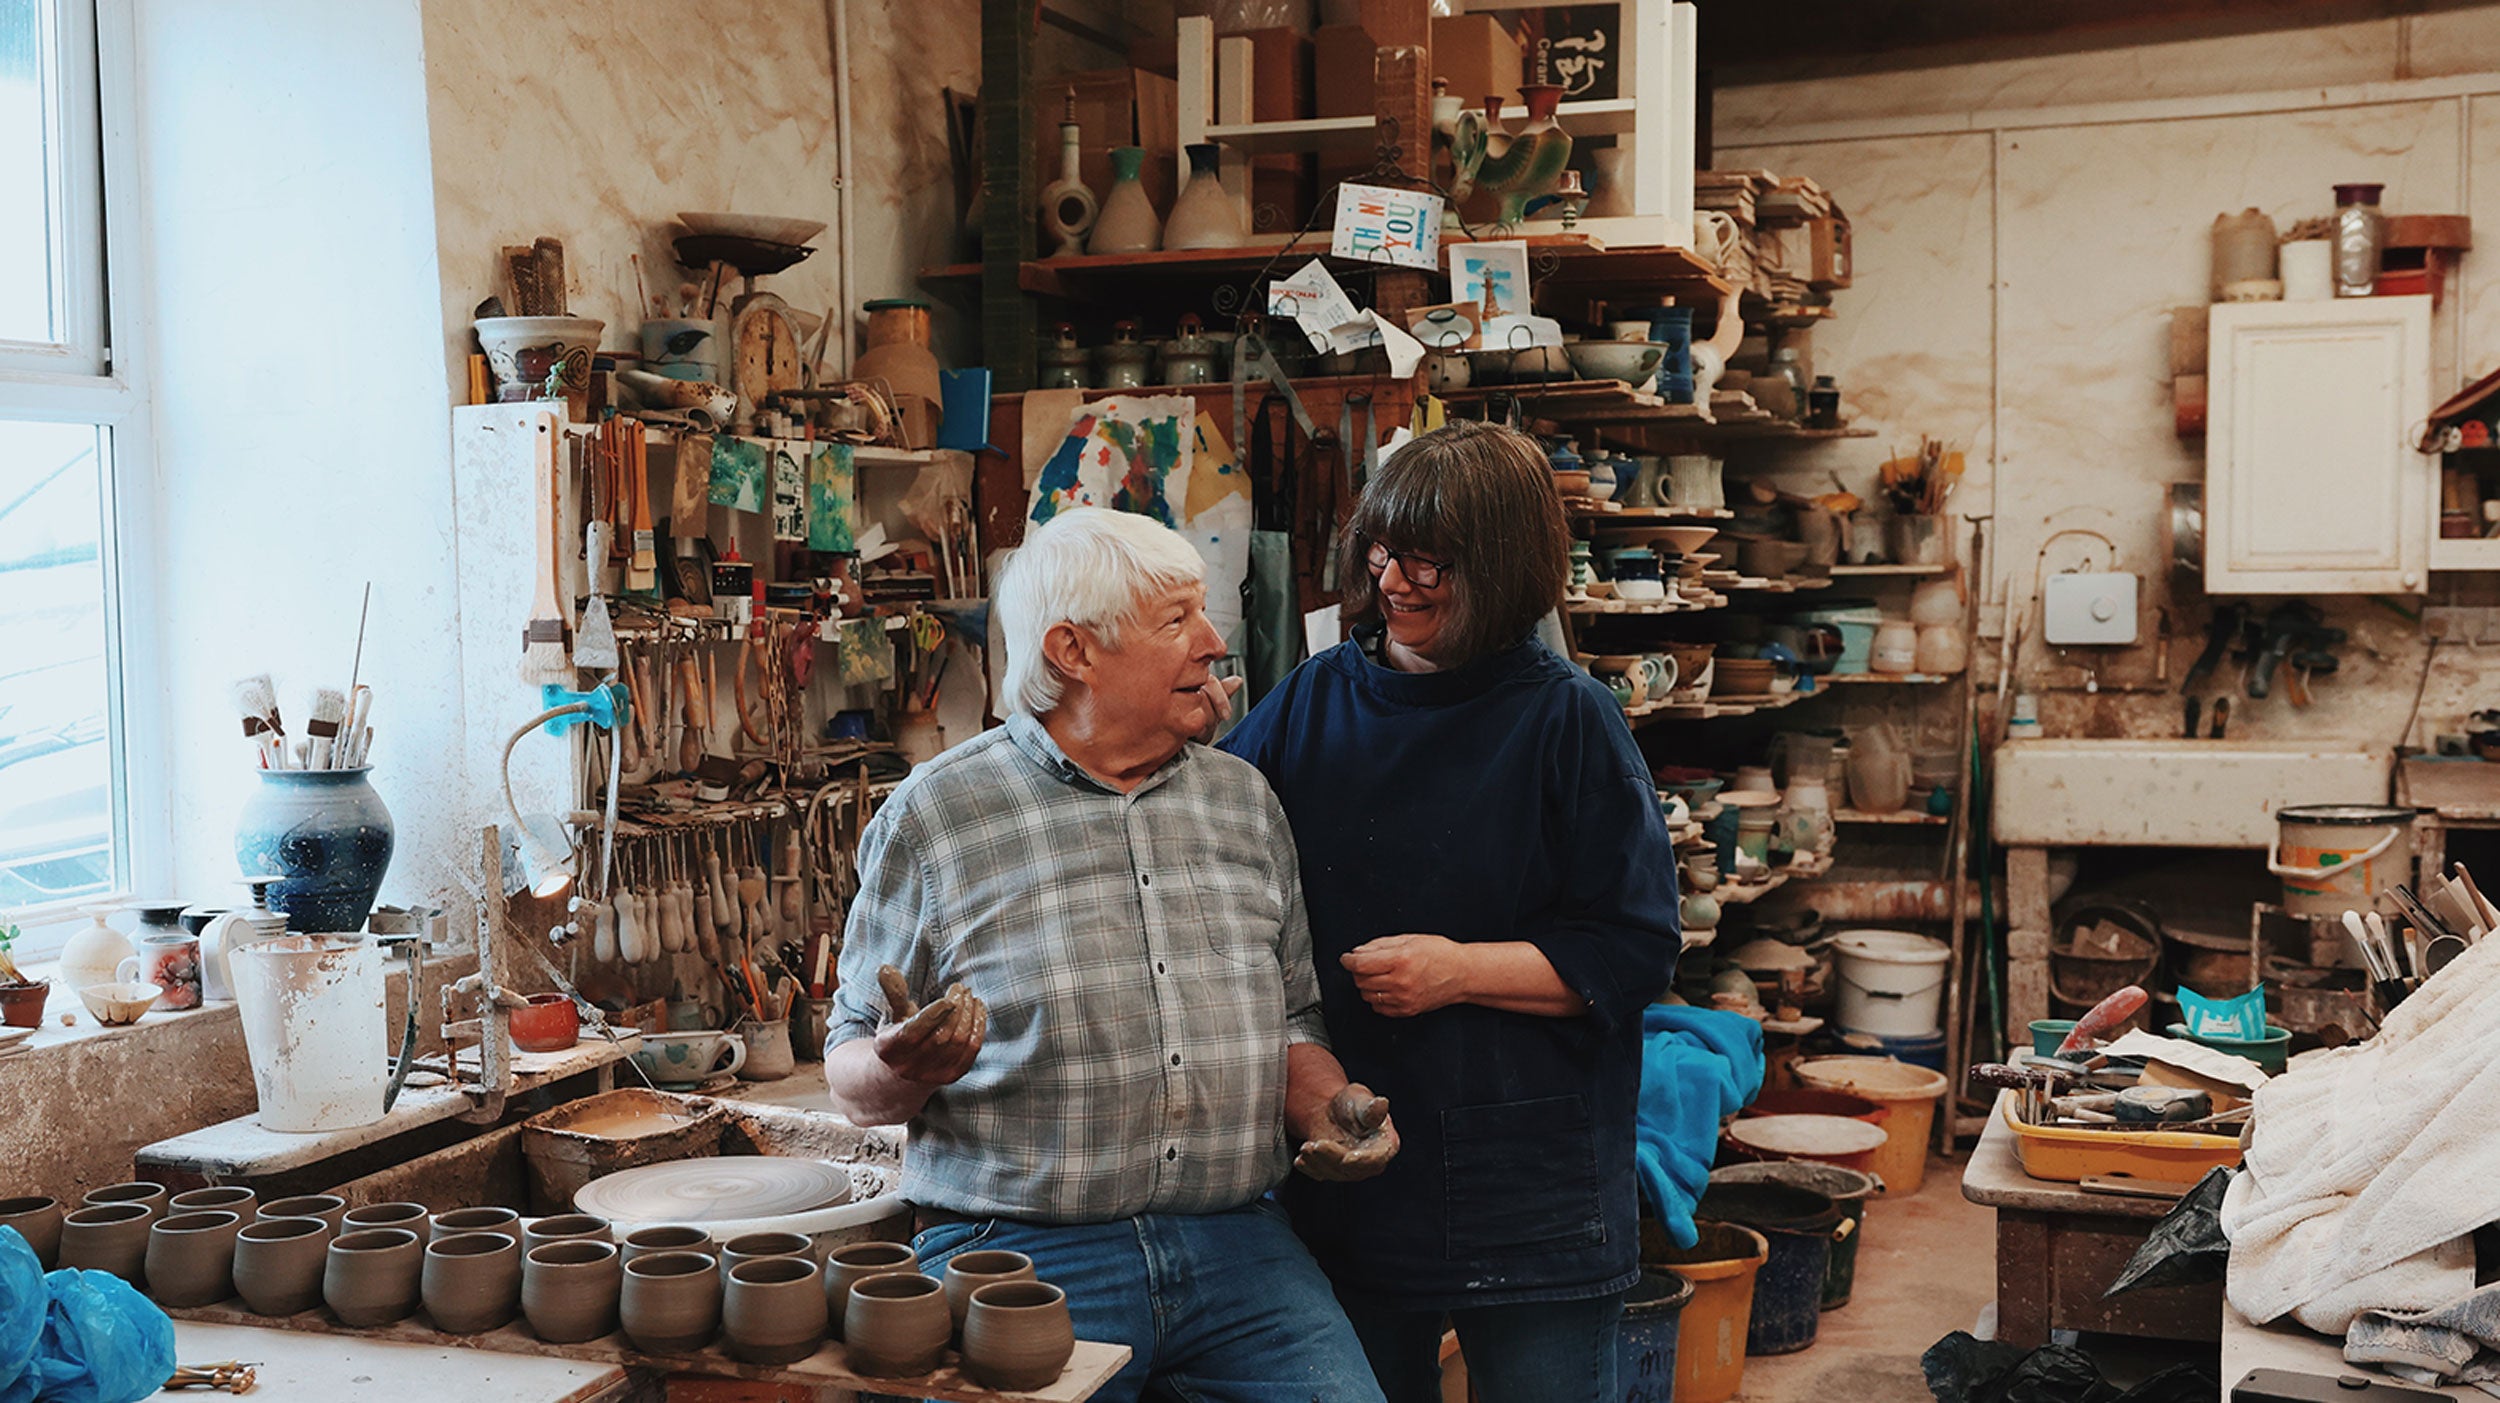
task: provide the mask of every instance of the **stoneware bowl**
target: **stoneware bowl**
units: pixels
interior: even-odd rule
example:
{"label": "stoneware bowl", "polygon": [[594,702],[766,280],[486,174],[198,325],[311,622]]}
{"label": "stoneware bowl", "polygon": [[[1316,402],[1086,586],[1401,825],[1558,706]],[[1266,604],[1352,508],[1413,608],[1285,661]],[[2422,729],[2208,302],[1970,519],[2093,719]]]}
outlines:
{"label": "stoneware bowl", "polygon": [[848,1364],[854,1372],[875,1377],[910,1377],[929,1373],[942,1361],[952,1330],[943,1284],[920,1273],[886,1273],[857,1282],[851,1287],[846,1308],[845,1330]]}
{"label": "stoneware bowl", "polygon": [[514,1209],[499,1207],[467,1207],[434,1214],[431,1219],[432,1235],[437,1237],[467,1233],[499,1233],[514,1238],[517,1243],[521,1236],[520,1215]]}
{"label": "stoneware bowl", "polygon": [[541,1218],[524,1224],[522,1240],[525,1253],[552,1242],[575,1239],[584,1239],[607,1244],[612,1241],[612,1225],[606,1219],[586,1214],[563,1214]]}
{"label": "stoneware bowl", "polygon": [[803,1256],[813,1260],[812,1239],[802,1234],[780,1231],[765,1231],[738,1235],[728,1240],[721,1248],[721,1259],[724,1271],[733,1271],[741,1263],[777,1257]]}
{"label": "stoneware bowl", "polygon": [[522,1052],[547,1053],[567,1050],[577,1044],[580,1025],[579,1012],[569,996],[561,993],[545,993],[530,996],[526,1007],[511,1010],[508,1016],[509,1032],[515,1047]]}
{"label": "stoneware bowl", "polygon": [[625,1264],[620,1307],[621,1328],[637,1349],[656,1354],[690,1353],[710,1344],[720,1325],[722,1287],[718,1262],[708,1251],[648,1251]]}
{"label": "stoneware bowl", "polygon": [[620,1244],[621,1261],[628,1266],[640,1257],[663,1252],[694,1252],[709,1255],[713,1254],[713,1244],[709,1234],[701,1228],[685,1225],[656,1225],[638,1229],[627,1235]]}
{"label": "stoneware bowl", "polygon": [[850,1288],[858,1282],[871,1276],[893,1272],[916,1273],[919,1267],[917,1254],[909,1244],[893,1242],[861,1242],[836,1248],[827,1258],[824,1268],[830,1327],[836,1338],[842,1338]]}
{"label": "stoneware bowl", "polygon": [[341,1230],[348,1207],[344,1199],[334,1195],[317,1194],[291,1197],[259,1204],[256,1211],[256,1217],[263,1220],[282,1218],[317,1218],[327,1223],[334,1235]]}
{"label": "stoneware bowl", "polygon": [[964,1327],[964,1370],[976,1381],[992,1389],[1022,1391],[1041,1389],[1056,1381],[1072,1354],[1075,1340],[1066,1297],[1062,1289],[1041,1281],[1013,1281],[988,1284],[974,1293]]}
{"label": "stoneware bowl", "polygon": [[251,1188],[237,1186],[216,1186],[192,1190],[172,1195],[168,1202],[168,1214],[214,1211],[231,1211],[248,1221],[256,1217],[257,1194]]}
{"label": "stoneware bowl", "polygon": [[328,1246],[323,1279],[323,1299],[342,1324],[361,1328],[389,1324],[413,1314],[420,1304],[424,1249],[416,1231],[404,1226],[351,1231],[333,1239]]}
{"label": "stoneware bowl", "polygon": [[151,983],[125,982],[86,986],[77,991],[80,1000],[100,1025],[114,1027],[133,1024],[152,1008],[164,991],[162,986]]}
{"label": "stoneware bowl", "polygon": [[1024,1254],[1005,1250],[988,1249],[957,1253],[945,1267],[944,1286],[953,1329],[959,1334],[967,1317],[972,1295],[981,1287],[997,1282],[1034,1280],[1035,1272],[1032,1260]]}
{"label": "stoneware bowl", "polygon": [[622,1270],[616,1248],[605,1240],[579,1236],[544,1243],[525,1252],[521,1305],[533,1332],[549,1343],[581,1343],[607,1335],[616,1329]]}
{"label": "stoneware bowl", "polygon": [[828,1321],[825,1295],[818,1266],[805,1256],[782,1256],[742,1262],[729,1271],[721,1315],[731,1355],[750,1364],[773,1365],[791,1363],[813,1354],[824,1340]]}
{"label": "stoneware bowl", "polygon": [[320,1305],[328,1245],[336,1233],[331,1223],[319,1217],[265,1218],[241,1228],[236,1241],[233,1270],[236,1290],[250,1311],[263,1316],[291,1316]]}
{"label": "stoneware bowl", "polygon": [[156,1216],[147,1203],[127,1202],[82,1207],[64,1216],[58,1264],[64,1268],[107,1271],[136,1286],[143,1280],[150,1225]]}
{"label": "stoneware bowl", "polygon": [[503,1232],[478,1231],[440,1234],[426,1246],[420,1281],[421,1304],[438,1329],[457,1335],[477,1334],[500,1327],[518,1315],[521,1301],[522,1263],[518,1238]]}
{"label": "stoneware bowl", "polygon": [[170,1214],[151,1223],[144,1265],[150,1296],[163,1307],[199,1307],[219,1303],[234,1294],[232,1267],[236,1240],[243,1218],[230,1209]]}
{"label": "stoneware bowl", "polygon": [[48,1271],[57,1267],[64,1210],[58,1199],[47,1196],[25,1196],[0,1199],[0,1226],[16,1230],[31,1246],[44,1269]]}
{"label": "stoneware bowl", "polygon": [[365,1205],[349,1209],[342,1218],[341,1233],[350,1233],[378,1229],[404,1229],[414,1234],[421,1246],[431,1236],[431,1213],[424,1205],[412,1202],[393,1202]]}
{"label": "stoneware bowl", "polygon": [[145,1207],[150,1220],[165,1214],[170,1194],[164,1186],[150,1182],[135,1181],[107,1186],[88,1192],[82,1199],[82,1206],[101,1206],[117,1204],[137,1204]]}

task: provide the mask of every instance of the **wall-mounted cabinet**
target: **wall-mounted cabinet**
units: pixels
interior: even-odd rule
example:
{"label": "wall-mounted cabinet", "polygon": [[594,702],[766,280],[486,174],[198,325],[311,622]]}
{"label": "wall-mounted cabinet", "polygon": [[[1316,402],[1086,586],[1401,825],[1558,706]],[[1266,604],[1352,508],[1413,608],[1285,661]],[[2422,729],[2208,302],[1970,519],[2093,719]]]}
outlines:
{"label": "wall-mounted cabinet", "polygon": [[2422,591],[2431,564],[2438,508],[2434,461],[2413,446],[2430,407],[2430,300],[2425,297],[2385,297],[2297,303],[2277,302],[2216,305],[2210,320],[2205,585],[2215,594],[2410,593]]}

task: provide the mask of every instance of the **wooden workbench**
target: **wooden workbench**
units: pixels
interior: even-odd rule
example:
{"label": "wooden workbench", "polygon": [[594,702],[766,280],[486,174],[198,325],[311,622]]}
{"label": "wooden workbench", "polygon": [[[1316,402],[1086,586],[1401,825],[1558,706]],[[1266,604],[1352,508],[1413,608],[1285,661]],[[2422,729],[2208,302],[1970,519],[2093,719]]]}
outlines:
{"label": "wooden workbench", "polygon": [[2358,1376],[2437,1393],[2454,1400],[2488,1403],[2489,1396],[2470,1384],[2434,1389],[2393,1378],[2369,1366],[2346,1363],[2339,1340],[2313,1332],[2287,1320],[2260,1327],[2225,1303],[2222,1316],[2220,1373],[2222,1398],[2228,1400],[2231,1388],[2252,1369],[2272,1368],[2333,1377]]}
{"label": "wooden workbench", "polygon": [[[493,1399],[500,1403],[600,1403],[628,1396],[637,1386],[628,1370],[615,1364],[492,1353],[469,1349],[390,1342],[347,1335],[315,1335],[258,1327],[182,1320],[175,1323],[177,1360],[194,1364],[237,1359],[257,1365],[256,1385],[249,1397],[269,1403],[332,1403],[410,1392],[433,1398]],[[223,1396],[192,1390],[157,1394],[160,1398],[198,1400]]]}
{"label": "wooden workbench", "polygon": [[2171,1205],[2166,1201],[2088,1193],[2073,1184],[2034,1179],[2021,1170],[2012,1133],[2000,1115],[1992,1115],[1962,1176],[1963,1193],[1970,1201],[1997,1209],[1997,1339],[2028,1349],[2044,1345],[2052,1328],[2196,1341],[2220,1339],[2222,1302],[2220,1283],[2139,1290],[2106,1302],[2100,1296]]}

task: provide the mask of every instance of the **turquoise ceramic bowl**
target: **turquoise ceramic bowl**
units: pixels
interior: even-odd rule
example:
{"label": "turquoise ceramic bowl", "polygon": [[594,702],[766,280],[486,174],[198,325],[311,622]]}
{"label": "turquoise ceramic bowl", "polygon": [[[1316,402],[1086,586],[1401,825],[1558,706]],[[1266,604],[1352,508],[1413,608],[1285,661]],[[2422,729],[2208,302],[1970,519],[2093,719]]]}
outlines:
{"label": "turquoise ceramic bowl", "polygon": [[2172,1023],[2165,1028],[2170,1036],[2195,1042],[2216,1050],[2251,1059],[2270,1075],[2282,1073],[2287,1065],[2291,1033],[2288,1029],[2268,1023],[2266,1036],[2259,1040],[2246,1040],[2191,1036],[2184,1024]]}

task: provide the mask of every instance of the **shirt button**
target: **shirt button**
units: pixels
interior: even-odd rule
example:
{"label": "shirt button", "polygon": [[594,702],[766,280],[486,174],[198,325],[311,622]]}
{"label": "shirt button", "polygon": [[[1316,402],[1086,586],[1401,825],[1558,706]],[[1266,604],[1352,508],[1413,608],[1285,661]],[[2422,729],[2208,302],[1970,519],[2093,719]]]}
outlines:
{"label": "shirt button", "polygon": [[1155,970],[1159,975],[1167,972],[1165,962],[1158,961],[1155,966]]}
{"label": "shirt button", "polygon": [[1151,878],[1150,874],[1140,872],[1140,882],[1141,886],[1151,886]]}
{"label": "shirt button", "polygon": [[1177,1159],[1178,1152],[1176,1148],[1167,1148],[1166,1157],[1167,1161],[1172,1161]]}
{"label": "shirt button", "polygon": [[1179,1054],[1173,1054],[1170,1059],[1172,1065],[1176,1067],[1182,1065],[1182,1056]]}

